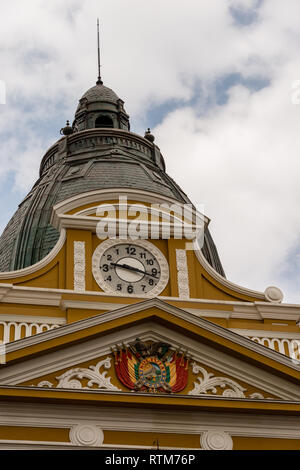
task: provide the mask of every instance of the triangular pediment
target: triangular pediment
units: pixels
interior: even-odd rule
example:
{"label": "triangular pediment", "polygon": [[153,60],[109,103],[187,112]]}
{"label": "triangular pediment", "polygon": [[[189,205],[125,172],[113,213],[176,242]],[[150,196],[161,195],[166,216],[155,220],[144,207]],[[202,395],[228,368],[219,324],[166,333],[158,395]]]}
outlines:
{"label": "triangular pediment", "polygon": [[[199,395],[233,397],[253,399],[300,399],[300,387],[296,384],[299,370],[288,358],[210,322],[157,299],[153,299],[92,317],[6,345],[7,363],[0,368],[0,385],[25,386],[48,388],[79,388],[95,390],[130,391],[120,380],[116,372],[114,351],[125,349],[138,338],[144,342],[168,344],[172,353],[177,353],[188,360],[188,378],[185,387],[177,393],[195,396]],[[172,373],[174,356],[168,362],[169,372]],[[81,379],[76,374],[75,369],[80,369]],[[90,379],[92,387],[87,386]],[[177,377],[182,373],[178,370]],[[103,388],[98,386],[103,382]]]}

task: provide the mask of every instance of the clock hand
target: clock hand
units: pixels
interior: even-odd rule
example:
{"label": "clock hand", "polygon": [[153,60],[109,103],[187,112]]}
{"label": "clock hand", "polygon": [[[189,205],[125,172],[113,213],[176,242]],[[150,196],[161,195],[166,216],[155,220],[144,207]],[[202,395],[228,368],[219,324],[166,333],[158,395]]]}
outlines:
{"label": "clock hand", "polygon": [[135,268],[126,264],[110,263],[112,266],[116,266],[121,268],[126,269],[137,272],[142,273],[142,274],[150,276],[156,279],[158,278],[152,274],[149,273],[145,271],[143,271],[137,268]]}

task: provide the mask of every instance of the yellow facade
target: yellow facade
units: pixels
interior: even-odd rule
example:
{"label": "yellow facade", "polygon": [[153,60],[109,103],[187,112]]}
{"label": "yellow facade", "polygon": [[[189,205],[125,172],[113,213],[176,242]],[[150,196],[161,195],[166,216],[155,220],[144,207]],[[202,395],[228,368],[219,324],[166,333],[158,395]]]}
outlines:
{"label": "yellow facade", "polygon": [[[270,286],[263,294],[232,284],[210,266],[198,246],[185,236],[175,237],[176,224],[184,221],[166,209],[151,220],[150,227],[169,223],[172,229],[169,238],[164,237],[160,227],[156,238],[147,237],[140,243],[130,239],[122,242],[154,250],[165,264],[165,281],[157,294],[110,291],[97,275],[99,268],[95,260],[106,242],[97,236],[97,226],[104,218],[97,213],[97,208],[109,205],[115,209],[114,218],[120,232],[120,221],[145,223],[151,203],[170,204],[179,202],[146,190],[115,188],[111,190],[95,190],[66,199],[53,207],[51,223],[60,233],[60,238],[50,253],[36,264],[19,270],[0,273],[0,338],[3,342],[0,361],[0,448],[60,449],[67,448],[137,449],[142,448],[219,450],[268,449],[300,449],[300,404],[299,333],[300,305],[283,304],[279,289]],[[145,211],[125,218],[115,193],[127,198],[128,205],[143,206]],[[140,368],[143,361],[155,371],[149,380]],[[147,356],[138,356],[137,339],[148,349]],[[151,352],[156,344],[163,344],[164,354]],[[155,383],[155,373],[162,375],[156,389],[148,385]],[[121,241],[111,237],[113,247]],[[187,224],[192,230],[194,221],[188,220]]]}

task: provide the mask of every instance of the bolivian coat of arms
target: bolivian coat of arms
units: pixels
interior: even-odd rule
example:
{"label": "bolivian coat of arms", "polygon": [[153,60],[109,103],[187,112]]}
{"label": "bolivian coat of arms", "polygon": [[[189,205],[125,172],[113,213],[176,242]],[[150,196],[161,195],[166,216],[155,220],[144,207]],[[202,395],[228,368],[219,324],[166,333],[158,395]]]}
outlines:
{"label": "bolivian coat of arms", "polygon": [[177,351],[171,351],[169,344],[162,342],[144,342],[137,338],[135,342],[129,344],[129,346],[116,347],[114,351],[116,375],[123,384],[128,388],[132,390],[150,392],[154,393],[161,392],[174,393],[182,391],[187,386],[188,376],[188,359],[185,353]]}

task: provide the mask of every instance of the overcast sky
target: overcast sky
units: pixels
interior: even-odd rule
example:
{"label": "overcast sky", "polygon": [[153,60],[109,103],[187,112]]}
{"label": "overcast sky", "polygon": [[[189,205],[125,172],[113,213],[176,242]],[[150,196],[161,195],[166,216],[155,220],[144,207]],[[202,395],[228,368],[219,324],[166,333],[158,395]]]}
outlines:
{"label": "overcast sky", "polygon": [[101,29],[102,75],[105,85],[113,89],[125,102],[125,107],[131,118],[131,130],[143,135],[146,128],[150,127],[165,158],[168,172],[196,204],[203,204],[228,279],[246,287],[263,291],[271,284],[283,289],[286,302],[300,303],[300,106],[300,84],[300,4],[299,0],[154,0],[15,0],[8,2],[2,0],[0,22],[0,78],[6,85],[6,104],[0,104],[0,227],[1,231],[37,178],[40,161],[47,148],[60,138],[59,131],[68,118],[72,121],[78,101],[82,94],[95,83],[97,76],[96,47],[96,17],[100,18]]}

